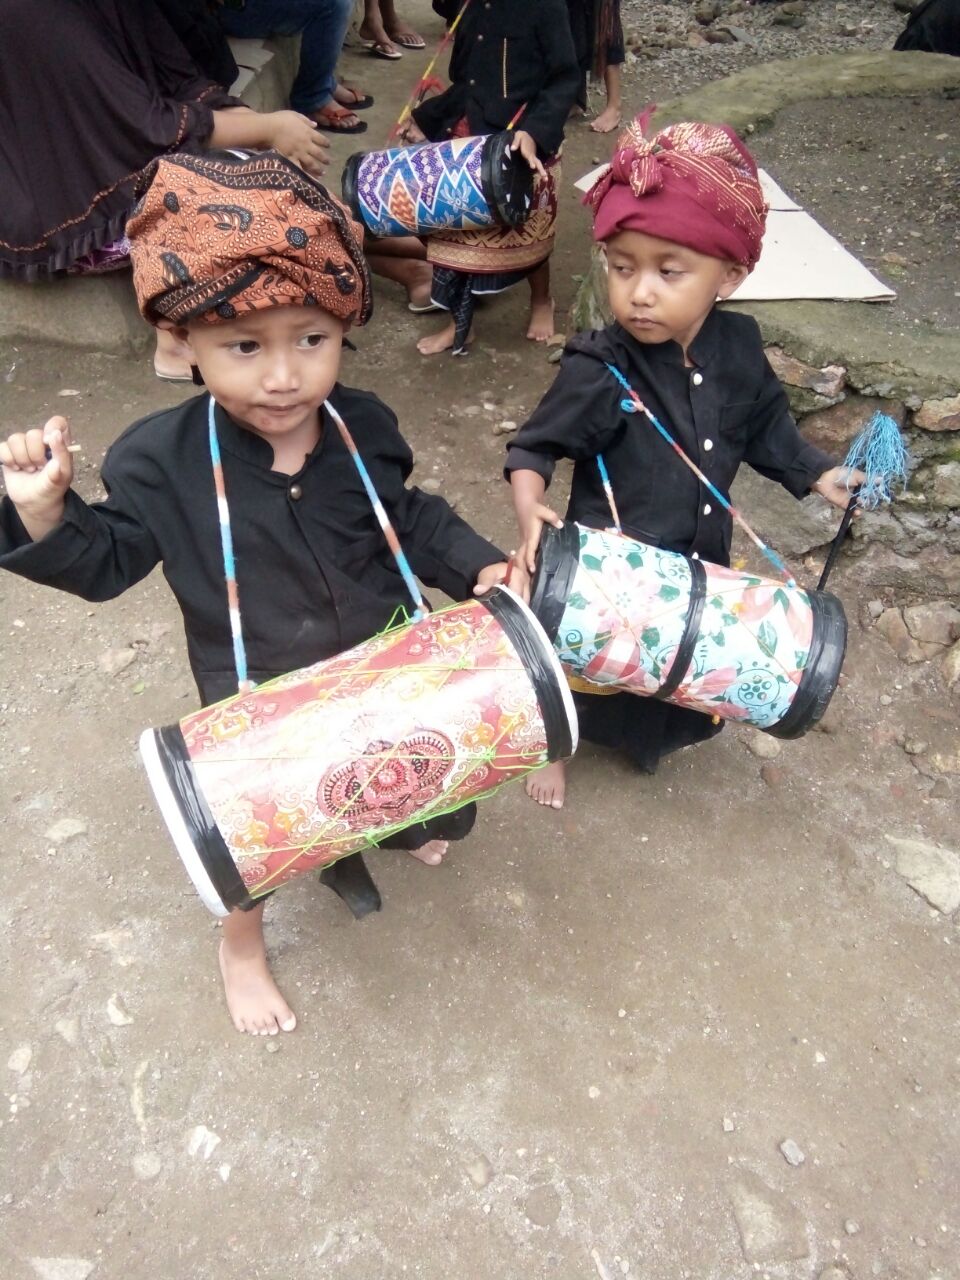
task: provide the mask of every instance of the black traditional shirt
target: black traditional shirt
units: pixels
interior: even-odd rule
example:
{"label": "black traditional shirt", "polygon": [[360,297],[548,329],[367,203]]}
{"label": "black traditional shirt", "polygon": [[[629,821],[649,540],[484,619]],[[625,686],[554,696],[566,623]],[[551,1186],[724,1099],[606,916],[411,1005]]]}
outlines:
{"label": "black traditional shirt", "polygon": [[[359,643],[386,626],[398,608],[412,605],[356,469],[335,427],[324,414],[322,438],[295,476],[272,471],[273,448],[262,438],[237,426],[218,406],[216,417],[235,554],[241,615],[251,679],[259,682],[313,663]],[[160,564],[182,610],[191,666],[204,703],[237,692],[215,489],[208,445],[208,397],[204,395],[136,422],[110,447],[101,472],[107,500],[89,505],[69,490],[63,522],[37,543],[31,541],[8,497],[0,505],[0,567],[95,602],[118,596]],[[414,461],[391,410],[373,394],[336,385],[330,399],[345,420],[415,572],[424,583],[460,600],[470,595],[480,569],[505,557],[476,533],[440,498],[405,486]]]}
{"label": "black traditional shirt", "polygon": [[[472,0],[457,29],[450,64],[451,85],[446,92],[425,102],[412,113],[417,124],[429,140],[447,138],[457,123],[465,117],[472,134],[486,134],[503,130],[521,108],[527,106],[517,126],[532,135],[542,156],[554,155],[562,143],[565,122],[578,94],[580,74],[565,0]],[[463,6],[455,0],[434,0],[434,8],[450,22]]]}
{"label": "black traditional shirt", "polygon": [[577,335],[567,344],[558,377],[533,414],[509,443],[505,475],[515,470],[535,470],[549,485],[557,458],[575,461],[568,517],[593,528],[607,528],[613,523],[595,456],[603,454],[624,532],[647,543],[717,563],[729,563],[732,519],[642,413],[629,413],[621,405],[626,394],[605,364],[615,364],[657,418],[716,487],[727,496],[740,464],[744,461],[800,498],[834,461],[802,438],[790,413],[786,394],[765,356],[758,326],[751,317],[714,308],[688,350],[695,367],[686,368],[679,343],[641,344],[617,323],[603,330]]}

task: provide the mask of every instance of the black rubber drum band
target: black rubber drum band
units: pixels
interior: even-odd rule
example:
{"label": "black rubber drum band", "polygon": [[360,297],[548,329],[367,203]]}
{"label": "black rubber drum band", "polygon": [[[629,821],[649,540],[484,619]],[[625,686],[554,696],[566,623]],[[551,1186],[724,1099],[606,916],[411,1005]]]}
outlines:
{"label": "black rubber drum band", "polygon": [[533,187],[533,172],[519,153],[510,151],[510,145],[515,135],[506,131],[490,136],[484,146],[481,159],[481,184],[484,198],[500,225],[511,227],[522,225],[530,216]]}
{"label": "black rubber drum band", "polygon": [[579,564],[580,537],[576,522],[567,520],[559,530],[551,525],[544,525],[538,551],[536,568],[531,587],[530,608],[552,643],[556,639]]}
{"label": "black rubber drum band", "polygon": [[545,729],[548,759],[552,762],[570,757],[577,746],[576,715],[565,676],[548,639],[529,608],[509,590],[501,587],[483,597],[482,603],[501,626],[517,653],[532,682]]}
{"label": "black rubber drum band", "polygon": [[343,199],[354,219],[364,225],[357,190],[359,167],[366,153],[362,152],[356,152],[349,157],[344,167],[341,179],[341,188]]}
{"label": "black rubber drum band", "polygon": [[[145,731],[141,738],[140,748],[154,792],[179,853],[208,908],[217,910],[201,883],[203,872],[222,903],[224,914],[237,907],[249,907],[252,901],[197,782],[193,767],[179,725]],[[169,806],[164,800],[171,800],[182,822],[183,830],[190,847],[185,850],[171,821]],[[190,867],[192,852],[203,870],[199,879]],[[153,766],[155,761],[159,762],[163,778],[157,777]],[[162,791],[164,783],[167,793],[166,798]]]}
{"label": "black rubber drum band", "polygon": [[691,571],[690,596],[684,631],[666,679],[659,689],[652,696],[657,699],[666,700],[675,693],[690,665],[699,637],[706,596],[706,572],[700,560],[687,559]]}
{"label": "black rubber drum band", "polygon": [[845,655],[847,636],[847,622],[841,602],[830,592],[807,591],[813,617],[812,637],[805,668],[796,693],[787,714],[777,723],[765,731],[778,738],[790,739],[802,736],[821,719],[837,687]]}

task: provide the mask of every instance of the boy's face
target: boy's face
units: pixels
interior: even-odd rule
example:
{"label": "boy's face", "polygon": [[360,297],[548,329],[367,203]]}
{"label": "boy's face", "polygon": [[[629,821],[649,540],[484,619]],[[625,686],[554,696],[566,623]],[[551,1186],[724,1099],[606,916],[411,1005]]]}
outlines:
{"label": "boy's face", "polygon": [[281,443],[285,437],[298,437],[318,429],[318,409],[333,388],[338,376],[344,324],[337,318],[320,308],[291,305],[253,312],[216,323],[193,322],[186,331],[177,331],[190,346],[207,388],[234,421],[270,441]]}
{"label": "boy's face", "polygon": [[630,230],[620,232],[605,242],[610,304],[616,320],[640,343],[653,344],[673,340],[680,344],[685,354],[717,299],[729,297],[747,275],[746,267],[715,258],[645,233]]}

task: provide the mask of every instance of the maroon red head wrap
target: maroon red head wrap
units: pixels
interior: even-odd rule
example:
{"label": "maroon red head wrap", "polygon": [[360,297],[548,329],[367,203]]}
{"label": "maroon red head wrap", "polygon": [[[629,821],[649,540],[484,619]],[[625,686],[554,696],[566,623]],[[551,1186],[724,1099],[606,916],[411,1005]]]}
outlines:
{"label": "maroon red head wrap", "polygon": [[621,231],[633,230],[670,241],[716,258],[732,261],[753,269],[760,255],[767,207],[759,182],[756,163],[736,133],[730,127],[703,123],[680,123],[669,126],[648,140],[643,131],[655,108],[649,108],[621,133],[610,165],[583,200],[594,209],[594,238],[603,242]]}

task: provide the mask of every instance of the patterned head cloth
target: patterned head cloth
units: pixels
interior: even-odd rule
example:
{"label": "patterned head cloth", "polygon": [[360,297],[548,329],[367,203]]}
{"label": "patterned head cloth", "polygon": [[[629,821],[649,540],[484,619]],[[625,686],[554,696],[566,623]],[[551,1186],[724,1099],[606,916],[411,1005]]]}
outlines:
{"label": "patterned head cloth", "polygon": [[327,190],[278,153],[271,151],[251,155],[212,151],[198,156],[180,153],[155,160],[140,177],[139,200],[127,224],[138,304],[144,317],[153,324],[162,319],[181,325],[197,319],[215,323],[251,311],[286,305],[319,306],[347,323],[365,324],[372,311],[371,283],[362,250],[362,230]]}
{"label": "patterned head cloth", "polygon": [[644,129],[655,108],[651,107],[626,128],[618,139],[612,161],[583,201],[594,209],[594,239],[604,241],[620,231],[635,230],[682,245],[705,254],[753,268],[759,258],[767,209],[753,158],[734,131],[725,126],[702,123],[679,123],[662,130],[651,141],[644,138]]}

